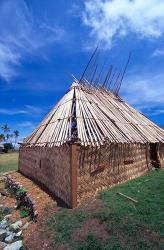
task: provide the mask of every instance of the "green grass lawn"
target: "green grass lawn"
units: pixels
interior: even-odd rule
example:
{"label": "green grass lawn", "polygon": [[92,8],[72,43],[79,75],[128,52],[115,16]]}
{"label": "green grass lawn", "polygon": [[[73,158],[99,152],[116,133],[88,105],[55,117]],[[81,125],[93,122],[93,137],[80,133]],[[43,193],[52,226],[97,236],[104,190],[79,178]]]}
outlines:
{"label": "green grass lawn", "polygon": [[[46,226],[50,236],[54,244],[54,249],[62,248],[60,249],[97,250],[106,249],[121,250],[125,250],[141,249],[145,250],[150,249],[154,250],[159,249],[164,250],[164,170],[159,170],[157,171],[152,171],[144,176],[112,188],[106,191],[100,192],[97,197],[97,200],[92,202],[92,206],[90,205],[82,206],[73,210],[65,209],[61,209],[53,215],[47,214],[48,218]],[[125,198],[118,195],[117,192],[121,192],[137,200],[138,204],[130,201]],[[97,202],[101,203],[103,209],[98,209]]]}
{"label": "green grass lawn", "polygon": [[12,152],[8,153],[0,154],[0,173],[3,173],[8,171],[17,170],[18,168],[18,152]]}

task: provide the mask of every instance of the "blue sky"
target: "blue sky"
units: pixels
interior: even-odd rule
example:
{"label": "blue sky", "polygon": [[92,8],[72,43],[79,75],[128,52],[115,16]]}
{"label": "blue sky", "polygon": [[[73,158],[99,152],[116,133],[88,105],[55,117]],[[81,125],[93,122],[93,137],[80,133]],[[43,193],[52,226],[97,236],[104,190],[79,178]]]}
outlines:
{"label": "blue sky", "polygon": [[21,133],[21,138],[27,136],[50,110],[66,91],[72,81],[70,74],[72,73],[78,78],[82,72],[95,46],[100,42],[102,50],[102,55],[106,56],[110,62],[120,67],[126,60],[130,51],[132,51],[132,58],[122,86],[120,94],[124,99],[159,125],[164,125],[164,14],[164,4],[163,0],[148,0],[150,1],[136,0],[132,1],[128,0],[88,0],[84,1],[76,0],[62,0],[58,1],[50,0],[0,0],[0,27],[1,32],[0,41],[0,125],[4,123],[8,123],[12,130],[18,129]]}

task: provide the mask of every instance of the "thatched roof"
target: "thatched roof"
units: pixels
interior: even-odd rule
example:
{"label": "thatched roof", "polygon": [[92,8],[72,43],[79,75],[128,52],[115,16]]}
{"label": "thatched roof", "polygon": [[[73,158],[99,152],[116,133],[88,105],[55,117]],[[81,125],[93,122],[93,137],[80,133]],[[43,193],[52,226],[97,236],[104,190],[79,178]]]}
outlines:
{"label": "thatched roof", "polygon": [[74,82],[67,93],[63,97],[29,137],[25,139],[24,144],[27,146],[59,146],[69,141],[76,141],[85,146],[90,145],[96,146],[97,145],[102,145],[107,142],[124,143],[129,143],[164,142],[164,130],[151,121],[142,114],[130,106],[124,101],[109,91],[101,88],[96,88],[92,86],[79,84]]}

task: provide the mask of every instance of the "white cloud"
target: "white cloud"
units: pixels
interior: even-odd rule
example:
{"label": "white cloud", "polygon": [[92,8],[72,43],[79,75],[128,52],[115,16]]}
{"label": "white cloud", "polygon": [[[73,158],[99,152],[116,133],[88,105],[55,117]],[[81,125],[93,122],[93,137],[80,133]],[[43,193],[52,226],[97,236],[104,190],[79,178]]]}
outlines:
{"label": "white cloud", "polygon": [[46,110],[48,109],[43,108],[30,105],[25,105],[24,108],[20,109],[16,108],[18,109],[9,109],[11,108],[5,109],[1,108],[0,110],[0,114],[11,115],[26,114],[36,115],[40,115],[48,111]]}
{"label": "white cloud", "polygon": [[164,47],[160,49],[157,49],[153,52],[152,57],[163,56],[164,58]]}
{"label": "white cloud", "polygon": [[155,116],[159,115],[164,114],[164,109],[158,109],[149,111],[148,112],[147,114],[153,116]]}
{"label": "white cloud", "polygon": [[15,72],[13,66],[12,68],[12,64],[14,66],[19,65],[19,60],[21,59],[21,55],[16,52],[13,51],[10,47],[6,45],[1,42],[0,45],[0,75],[7,80],[9,80],[10,77],[15,75]]}
{"label": "white cloud", "polygon": [[152,75],[154,74],[150,74],[148,75],[135,77],[137,76],[132,76],[124,82],[124,83],[121,90],[121,94],[127,102],[137,108],[138,110],[143,111],[147,110],[149,113],[149,110],[156,109],[157,112],[158,110],[158,113],[163,113],[164,101],[164,74],[160,74]]}
{"label": "white cloud", "polygon": [[164,0],[146,0],[148,1],[140,0],[87,0],[85,3],[85,10],[83,14],[83,20],[84,24],[91,28],[91,35],[93,35],[99,40],[105,42],[107,47],[111,47],[114,40],[117,38],[126,36],[130,32],[134,32],[140,39],[145,37],[150,38],[158,38],[162,36],[164,32],[164,17],[163,13],[164,9]]}
{"label": "white cloud", "polygon": [[59,41],[64,38],[64,33],[63,29],[59,27],[52,23],[45,21],[36,20],[30,10],[27,6],[24,0],[15,0],[13,1],[7,0],[0,2],[0,25],[1,29],[0,44],[0,76],[7,81],[9,81],[11,77],[15,76],[17,73],[17,67],[21,64],[21,60],[25,58],[23,57],[28,54],[36,54],[38,51],[40,55],[44,47],[53,43]]}
{"label": "white cloud", "polygon": [[29,121],[24,121],[26,122],[19,123],[18,126],[22,128],[27,128],[34,129],[35,128],[35,124],[34,123]]}
{"label": "white cloud", "polygon": [[0,109],[0,114],[11,115],[23,114],[27,114],[28,113],[27,110],[23,110],[19,109],[21,110],[17,109]]}
{"label": "white cloud", "polygon": [[39,113],[43,112],[44,109],[42,108],[30,105],[25,105],[26,108],[29,113]]}

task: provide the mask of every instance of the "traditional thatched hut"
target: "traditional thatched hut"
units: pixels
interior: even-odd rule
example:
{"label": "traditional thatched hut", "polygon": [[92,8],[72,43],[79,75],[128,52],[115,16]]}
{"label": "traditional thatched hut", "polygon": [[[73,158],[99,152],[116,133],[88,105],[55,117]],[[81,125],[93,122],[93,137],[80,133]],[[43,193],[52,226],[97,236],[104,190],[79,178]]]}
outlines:
{"label": "traditional thatched hut", "polygon": [[68,206],[73,207],[82,202],[83,199],[94,195],[97,191],[115,184],[123,182],[141,175],[153,167],[164,167],[164,130],[155,124],[120,98],[109,91],[86,84],[81,84],[75,81],[64,96],[35,130],[23,143],[20,148],[19,163],[19,171],[31,178],[42,184],[56,196],[60,197]]}

